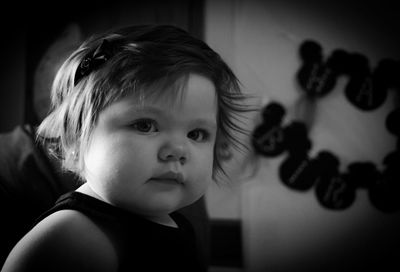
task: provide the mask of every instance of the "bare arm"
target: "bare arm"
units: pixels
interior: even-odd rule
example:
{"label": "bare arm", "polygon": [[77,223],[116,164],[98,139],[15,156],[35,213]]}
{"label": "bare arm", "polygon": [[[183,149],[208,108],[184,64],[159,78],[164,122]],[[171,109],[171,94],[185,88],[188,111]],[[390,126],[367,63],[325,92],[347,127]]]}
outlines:
{"label": "bare arm", "polygon": [[18,243],[11,252],[6,261],[1,271],[4,272],[47,271],[116,271],[118,264],[117,254],[111,242],[101,229],[86,216],[76,211],[70,210],[62,210],[51,215],[42,221],[24,237]]}

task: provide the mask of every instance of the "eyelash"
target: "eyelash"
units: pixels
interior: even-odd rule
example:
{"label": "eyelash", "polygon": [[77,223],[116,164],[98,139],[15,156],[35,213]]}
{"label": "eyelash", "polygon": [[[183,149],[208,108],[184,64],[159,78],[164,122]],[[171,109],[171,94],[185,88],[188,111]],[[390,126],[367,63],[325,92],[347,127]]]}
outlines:
{"label": "eyelash", "polygon": [[[207,131],[203,129],[197,129],[190,131],[188,134],[188,138],[189,138],[197,142],[206,142],[210,137],[210,133]],[[201,139],[193,139],[196,138],[198,137],[192,137],[189,135],[194,133],[195,132],[200,132],[200,135],[202,135]]]}
{"label": "eyelash", "polygon": [[[147,134],[152,133],[158,132],[159,131],[156,120],[149,119],[143,118],[145,119],[139,119],[134,122],[131,126],[133,129],[141,133]],[[207,130],[203,129],[195,129],[191,131],[187,134],[187,138],[191,139],[196,142],[205,142],[210,138],[210,134]],[[147,127],[142,127],[140,126],[144,125]]]}
{"label": "eyelash", "polygon": [[[151,119],[137,119],[131,126],[132,128],[142,133],[149,133],[158,132],[157,124],[156,121],[155,121]],[[142,125],[149,125],[150,123],[150,126],[146,129],[142,127],[139,126]]]}

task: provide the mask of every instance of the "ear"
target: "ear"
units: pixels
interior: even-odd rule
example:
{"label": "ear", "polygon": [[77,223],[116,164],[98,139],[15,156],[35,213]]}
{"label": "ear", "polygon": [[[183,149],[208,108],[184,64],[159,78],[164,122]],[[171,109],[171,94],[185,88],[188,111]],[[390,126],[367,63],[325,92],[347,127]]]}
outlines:
{"label": "ear", "polygon": [[217,155],[221,162],[228,161],[233,157],[232,151],[230,146],[227,141],[222,141],[216,146],[217,150],[216,150]]}
{"label": "ear", "polygon": [[83,35],[81,29],[77,23],[71,23],[63,30],[59,36],[48,48],[42,57],[35,71],[33,87],[33,101],[35,113],[40,122],[47,115],[50,105],[50,93],[53,80],[58,70],[67,57],[76,49],[77,49],[83,40]]}

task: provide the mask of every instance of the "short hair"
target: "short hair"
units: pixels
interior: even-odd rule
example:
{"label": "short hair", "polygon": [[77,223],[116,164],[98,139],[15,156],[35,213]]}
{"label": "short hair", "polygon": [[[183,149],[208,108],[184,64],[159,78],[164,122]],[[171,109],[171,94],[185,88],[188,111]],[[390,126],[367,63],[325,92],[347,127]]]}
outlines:
{"label": "short hair", "polygon": [[[151,89],[157,94],[171,90],[176,90],[177,86],[184,87],[185,81],[190,73],[197,73],[211,80],[215,86],[218,103],[217,118],[217,134],[214,150],[213,177],[215,181],[219,173],[227,173],[223,170],[221,151],[228,145],[239,149],[245,146],[236,132],[244,133],[244,129],[238,122],[242,113],[247,110],[242,102],[246,97],[241,91],[238,79],[222,58],[203,41],[190,35],[187,31],[171,25],[135,25],[108,31],[104,33],[90,37],[63,63],[55,77],[51,92],[51,107],[49,115],[45,118],[38,128],[37,135],[39,141],[51,147],[52,152],[61,160],[63,168],[79,175],[82,179],[83,163],[83,154],[82,150],[86,149],[100,112],[108,105],[127,94],[144,92]],[[76,76],[77,70],[87,56],[91,54],[105,39],[112,47],[112,56],[102,64],[77,80]],[[164,88],[150,88],[161,84]]]}

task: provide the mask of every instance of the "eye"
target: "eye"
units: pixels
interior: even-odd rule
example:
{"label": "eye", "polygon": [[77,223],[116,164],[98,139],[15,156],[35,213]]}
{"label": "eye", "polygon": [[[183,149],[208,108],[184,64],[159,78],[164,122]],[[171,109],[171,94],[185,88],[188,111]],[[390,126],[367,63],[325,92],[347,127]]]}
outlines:
{"label": "eye", "polygon": [[134,129],[140,132],[145,133],[149,133],[158,132],[157,124],[156,121],[155,121],[151,119],[141,119],[137,120],[130,126]]}
{"label": "eye", "polygon": [[209,134],[206,130],[202,129],[196,129],[191,131],[190,131],[187,136],[191,139],[197,142],[204,142],[208,140],[209,138]]}

